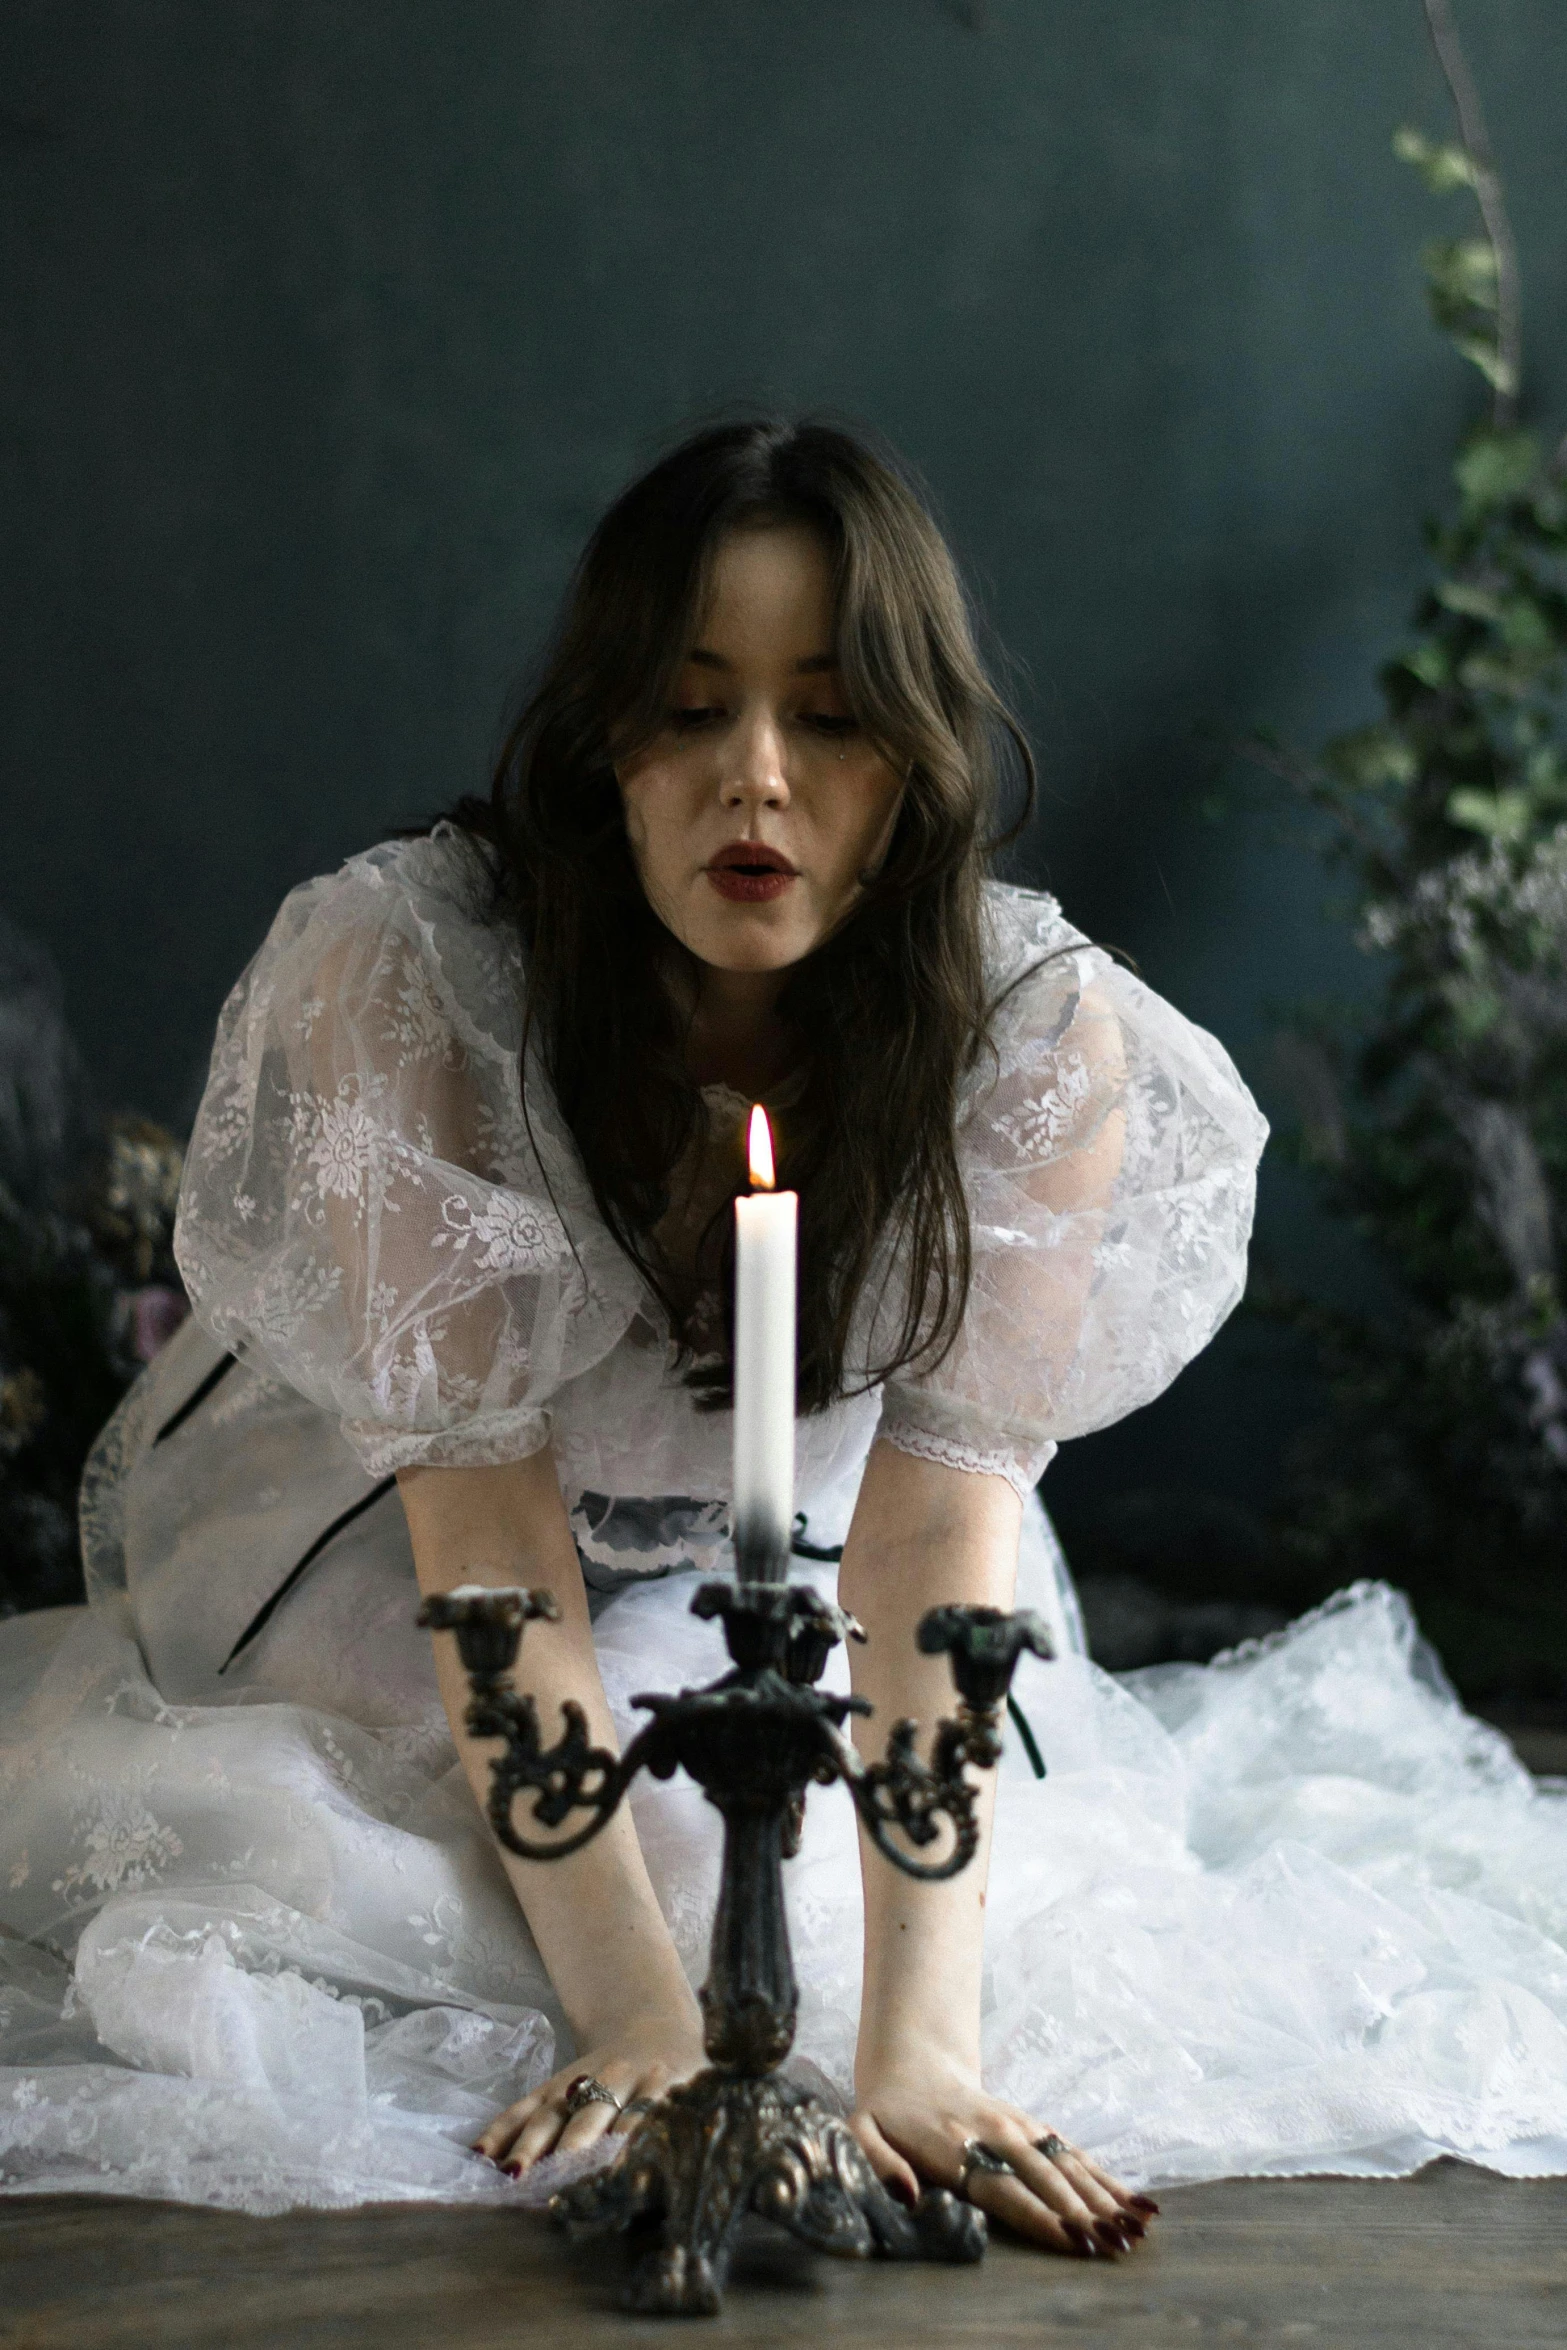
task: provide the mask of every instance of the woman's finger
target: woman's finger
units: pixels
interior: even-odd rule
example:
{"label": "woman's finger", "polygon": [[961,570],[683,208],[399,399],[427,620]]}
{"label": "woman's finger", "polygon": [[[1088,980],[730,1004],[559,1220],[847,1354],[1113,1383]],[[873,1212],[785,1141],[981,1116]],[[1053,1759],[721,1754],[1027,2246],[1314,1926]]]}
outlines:
{"label": "woman's finger", "polygon": [[609,2131],[617,2117],[618,2108],[596,2100],[565,2119],[554,2150],[558,2152],[577,2152],[595,2143]]}
{"label": "woman's finger", "polygon": [[919,2198],[920,2180],[912,2165],[885,2137],[873,2115],[862,2109],[851,2117],[848,2125],[879,2180],[898,2200],[911,2204]]}
{"label": "woman's finger", "polygon": [[1021,2175],[969,2170],[965,2190],[968,2200],[1024,2237],[1057,2251],[1081,2258],[1103,2256],[1109,2248],[1102,2246],[1087,2219],[1065,2212],[1044,2201]]}
{"label": "woman's finger", "polygon": [[1075,2149],[1075,2158],[1097,2183],[1114,2197],[1120,2208],[1134,2212],[1145,2221],[1157,2216],[1160,2208],[1158,2202],[1147,2194],[1130,2190],[1093,2160]]}
{"label": "woman's finger", "polygon": [[556,2091],[556,2101],[540,2104],[514,2138],[500,2165],[516,2177],[556,2148],[567,2119],[562,2103],[566,2084],[561,2083]]}
{"label": "woman's finger", "polygon": [[[1055,2133],[1041,2132],[1025,2116],[1015,2117],[1014,2127],[1024,2144],[1021,2154],[1014,2154],[1015,2138],[1009,2129],[1006,2150],[1022,2172],[1054,2206],[1075,2217],[1093,2222],[1103,2219],[1119,2220],[1123,2207],[1113,2191],[1096,2179],[1077,2150]],[[1070,2195],[1071,2203],[1064,2203],[1053,2182],[1059,2181]]]}
{"label": "woman's finger", "polygon": [[[633,2066],[608,2065],[591,2077],[610,2092],[610,2099],[596,2098],[582,2105],[565,2119],[556,2150],[575,2152],[595,2143],[608,2132],[617,2120],[626,2100],[637,2092],[638,2074]],[[572,2076],[573,2082],[583,2077],[579,2074]]]}
{"label": "woman's finger", "polygon": [[548,2099],[554,2084],[547,2081],[497,2116],[475,2142],[475,2149],[497,2163],[503,2160],[526,2123]]}
{"label": "woman's finger", "polygon": [[1094,2214],[1096,2227],[1107,2222],[1137,2240],[1147,2231],[1147,2217],[1136,2211],[1129,2196],[1094,2170],[1076,2149],[1067,2147],[1050,2158],[1075,2188],[1085,2204]]}
{"label": "woman's finger", "polygon": [[1112,2253],[1127,2252],[1146,2231],[1143,2221],[1129,2214],[1074,2162],[1067,2151],[1053,2157],[1044,2155],[1032,2141],[1016,2151],[1010,2146],[1005,2149],[1025,2186],[1067,2226],[1092,2237],[1101,2250]]}
{"label": "woman's finger", "polygon": [[[992,2148],[1009,2163],[1020,2185],[1064,2225],[1093,2231],[1098,2215],[1062,2168],[1038,2150],[1029,2126],[1012,2117],[999,2114],[979,2134],[983,2144]],[[1004,2178],[1005,2174],[984,2173],[976,2167],[969,2170],[967,2182],[970,2193],[981,2176]]]}
{"label": "woman's finger", "polygon": [[620,2112],[612,2118],[610,2126],[616,2135],[629,2136],[640,2126],[654,2106],[668,2091],[672,2083],[671,2067],[663,2063],[655,2063],[647,2068],[636,2081],[623,2099]]}
{"label": "woman's finger", "polygon": [[[1077,2148],[1049,2133],[1056,2150],[1048,2156],[1071,2182],[1088,2208],[1094,2213],[1096,2231],[1105,2242],[1111,2242],[1110,2230],[1135,2242],[1146,2234],[1149,2224],[1159,2211],[1154,2199],[1130,2192],[1112,2175]],[[1030,2138],[1034,2153],[1042,2151],[1038,2137]]]}
{"label": "woman's finger", "polygon": [[1040,2149],[1034,2126],[1021,2116],[1003,2113],[987,2123],[982,2139],[1010,2164],[1012,2176],[971,2166],[964,2182],[970,2199],[1034,2240],[1089,2256],[1128,2252],[1146,2230],[1143,2220],[1104,2198],[1104,2191],[1084,2172],[1079,2180],[1067,2158],[1076,2151],[1063,2147],[1059,2156],[1046,2156]]}
{"label": "woman's finger", "polygon": [[[1158,2207],[1149,2198],[1133,2197],[1114,2177],[1053,2131],[1043,2131],[1026,2113],[1007,2107],[998,2115],[995,2127],[989,2133],[1043,2199],[1065,2216],[1089,2222],[1102,2245],[1113,2251],[1125,2250],[1143,2237]],[[1038,2166],[1042,2162],[1054,2167],[1071,2191],[1074,2201],[1065,2201]],[[1027,2156],[1018,2160],[1019,2138]]]}
{"label": "woman's finger", "polygon": [[[1031,2132],[1019,2117],[1001,2113],[965,2130],[957,2122],[915,2121],[891,2133],[866,2114],[856,2117],[856,2135],[861,2122],[869,2119],[882,2137],[924,2180],[949,2189],[1032,2240],[1059,2252],[1090,2259],[1104,2250],[1094,2234],[1092,2216],[1066,2179],[1048,2177],[1049,2165],[1030,2146]],[[1010,2174],[964,2164],[965,2148],[976,2140],[991,2147],[1011,2165]],[[1033,2191],[1035,2178],[1045,2194]],[[1025,2163],[1034,2177],[1023,2176]]]}

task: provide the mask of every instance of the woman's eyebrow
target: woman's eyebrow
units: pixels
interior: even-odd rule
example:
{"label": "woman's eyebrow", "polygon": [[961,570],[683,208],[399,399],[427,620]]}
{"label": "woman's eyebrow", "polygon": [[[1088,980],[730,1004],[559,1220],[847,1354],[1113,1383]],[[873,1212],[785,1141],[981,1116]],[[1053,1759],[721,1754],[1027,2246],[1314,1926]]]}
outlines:
{"label": "woman's eyebrow", "polygon": [[[795,664],[795,674],[818,674],[835,670],[840,666],[835,652],[827,651],[805,657]],[[724,657],[710,649],[695,646],[686,657],[689,664],[719,671],[730,672],[734,665]]]}

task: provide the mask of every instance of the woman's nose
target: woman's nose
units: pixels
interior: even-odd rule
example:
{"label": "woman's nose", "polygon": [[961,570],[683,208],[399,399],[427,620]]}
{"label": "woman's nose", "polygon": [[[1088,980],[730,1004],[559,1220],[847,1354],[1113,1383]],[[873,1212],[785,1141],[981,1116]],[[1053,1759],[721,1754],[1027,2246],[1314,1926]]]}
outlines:
{"label": "woman's nose", "polygon": [[787,807],[790,796],[784,761],[784,748],[780,730],[770,719],[761,719],[736,730],[730,741],[723,779],[720,786],[721,800],[726,807]]}

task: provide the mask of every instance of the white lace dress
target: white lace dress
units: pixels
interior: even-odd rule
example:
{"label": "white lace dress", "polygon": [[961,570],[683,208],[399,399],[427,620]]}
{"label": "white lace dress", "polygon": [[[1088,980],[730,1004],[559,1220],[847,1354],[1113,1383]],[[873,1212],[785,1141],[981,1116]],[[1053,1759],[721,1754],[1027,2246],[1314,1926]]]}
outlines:
{"label": "white lace dress", "polygon": [[[190,1156],[178,1247],[197,1310],[104,1431],[83,1487],[88,1605],[0,1624],[0,2188],[130,2191],[258,2211],[404,2197],[514,2201],[554,2182],[514,2185],[466,2150],[479,2125],[564,2057],[565,2024],[459,1769],[438,1700],[393,1473],[406,1462],[501,1462],[551,1443],[595,1604],[600,1667],[624,1733],[633,1691],[709,1677],[716,1639],[685,1612],[697,1576],[725,1563],[729,1428],[691,1408],[657,1306],[603,1228],[539,1072],[518,1087],[521,976],[514,947],[485,917],[467,848],[449,833],[376,850],[293,894],[226,1008]],[[934,1377],[863,1394],[800,1427],[797,1490],[810,1550],[840,1542],[874,1434],[1025,1493],[1019,1596],[1054,1616],[1063,1657],[1018,1679],[1049,1776],[1008,1745],[987,1924],[986,2053],[990,2080],[1137,2182],[1301,2169],[1399,2171],[1447,2149],[1517,2171],[1567,2168],[1567,1818],[1453,1702],[1391,1593],[1358,1590],[1255,1654],[1113,1682],[1092,1665],[1034,1483],[1056,1445],[1150,1399],[1208,1339],[1240,1294],[1262,1122],[1222,1049],[1071,932],[1049,898],[997,888],[987,911],[996,981],[1022,974],[962,1109],[976,1280],[961,1342]],[[821,1790],[788,1882],[802,2001],[799,2059],[846,2088],[857,2008],[858,1874],[848,1802]],[[635,1790],[640,1835],[684,1961],[699,1979],[715,1878],[716,1818],[679,1782]]]}

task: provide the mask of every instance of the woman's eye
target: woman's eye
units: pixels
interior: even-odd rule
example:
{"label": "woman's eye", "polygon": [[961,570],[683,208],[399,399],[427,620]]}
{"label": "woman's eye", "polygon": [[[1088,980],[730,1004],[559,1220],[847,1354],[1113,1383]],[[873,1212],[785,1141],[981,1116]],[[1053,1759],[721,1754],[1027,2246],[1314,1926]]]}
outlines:
{"label": "woman's eye", "polygon": [[670,723],[677,732],[694,731],[712,723],[723,715],[720,708],[710,705],[678,706],[670,711]]}
{"label": "woman's eye", "polygon": [[830,737],[842,737],[857,731],[858,721],[851,715],[807,713],[802,721],[816,731]]}

